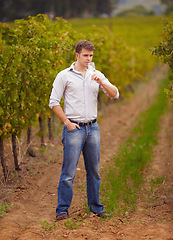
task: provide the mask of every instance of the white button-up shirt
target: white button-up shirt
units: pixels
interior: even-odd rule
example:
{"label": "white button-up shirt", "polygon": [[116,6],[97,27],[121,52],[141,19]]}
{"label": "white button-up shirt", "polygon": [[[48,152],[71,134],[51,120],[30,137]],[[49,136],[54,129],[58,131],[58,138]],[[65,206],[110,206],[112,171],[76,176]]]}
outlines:
{"label": "white button-up shirt", "polygon": [[[105,93],[107,94],[103,87],[93,80],[91,80],[91,74],[87,68],[86,72],[85,77],[79,72],[74,69],[74,62],[70,67],[60,72],[56,77],[54,81],[52,91],[50,97],[49,107],[52,108],[57,105],[60,105],[61,98],[63,97],[64,101],[64,112],[67,117],[72,120],[80,122],[87,122],[92,120],[97,117],[97,101],[99,88]],[[110,85],[112,85],[104,75],[99,71],[95,69],[95,73],[101,77],[102,81]],[[117,93],[115,98],[119,98],[119,93],[116,87]]]}

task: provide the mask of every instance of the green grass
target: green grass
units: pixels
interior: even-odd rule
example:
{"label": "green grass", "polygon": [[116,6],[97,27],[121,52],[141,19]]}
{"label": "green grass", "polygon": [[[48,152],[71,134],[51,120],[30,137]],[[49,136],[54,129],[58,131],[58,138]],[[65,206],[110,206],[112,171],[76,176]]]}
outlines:
{"label": "green grass", "polygon": [[78,19],[73,19],[69,20],[69,21],[74,29],[79,33],[83,33],[84,34],[89,31],[93,31],[93,35],[94,33],[93,26],[96,26],[98,28],[103,28],[108,26],[113,33],[118,37],[120,36],[130,45],[136,47],[136,46],[140,46],[148,48],[154,46],[152,45],[158,44],[158,40],[162,38],[163,26],[162,22],[164,18],[164,17],[151,16],[149,17],[119,17],[103,19],[104,18]]}
{"label": "green grass", "polygon": [[167,107],[168,101],[164,93],[163,89],[168,83],[168,79],[164,79],[160,85],[160,90],[158,94],[155,99],[155,103],[139,116],[139,121],[137,125],[133,130],[133,136],[128,139],[124,145],[120,147],[118,156],[114,160],[114,165],[110,167],[108,173],[105,177],[105,181],[101,189],[103,203],[107,206],[107,210],[114,214],[119,213],[125,216],[126,212],[134,211],[136,206],[137,195],[141,185],[144,181],[143,174],[143,169],[145,168],[146,164],[150,162],[152,157],[152,151],[157,142],[157,134],[159,130],[159,123],[160,117],[164,112]]}
{"label": "green grass", "polygon": [[6,203],[0,202],[0,217],[2,217],[6,214],[5,213],[9,211],[11,207],[10,205]]}
{"label": "green grass", "polygon": [[40,224],[42,228],[41,232],[50,231],[53,229],[58,228],[59,227],[59,223],[56,222],[50,223],[48,221],[44,220],[45,221],[40,221]]}
{"label": "green grass", "polygon": [[83,223],[83,221],[82,220],[68,219],[70,220],[66,220],[64,223],[64,224],[66,228],[71,230],[79,228]]}

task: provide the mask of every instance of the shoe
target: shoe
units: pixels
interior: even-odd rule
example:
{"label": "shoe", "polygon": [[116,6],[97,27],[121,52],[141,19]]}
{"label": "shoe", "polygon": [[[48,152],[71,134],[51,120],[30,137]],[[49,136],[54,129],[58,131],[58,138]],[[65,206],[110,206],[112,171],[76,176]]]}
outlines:
{"label": "shoe", "polygon": [[107,218],[111,217],[111,214],[109,214],[103,211],[104,212],[102,212],[96,215],[99,217],[102,218]]}
{"label": "shoe", "polygon": [[68,218],[68,217],[67,213],[62,213],[58,215],[57,214],[56,219],[58,221],[63,220]]}

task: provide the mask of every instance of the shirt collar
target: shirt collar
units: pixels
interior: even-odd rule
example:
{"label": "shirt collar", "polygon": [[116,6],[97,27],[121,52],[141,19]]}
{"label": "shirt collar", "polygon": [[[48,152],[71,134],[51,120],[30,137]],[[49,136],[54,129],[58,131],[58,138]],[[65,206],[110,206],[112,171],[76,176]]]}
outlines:
{"label": "shirt collar", "polygon": [[[71,71],[77,74],[82,75],[81,73],[74,69],[75,63],[77,62],[73,62],[69,68],[68,67],[68,71]],[[88,75],[88,69],[87,67],[86,76]]]}
{"label": "shirt collar", "polygon": [[71,71],[77,74],[82,75],[79,71],[75,70],[75,68],[74,67],[76,62],[73,62],[71,66],[69,67],[69,71]]}
{"label": "shirt collar", "polygon": [[[74,71],[78,72],[78,71],[74,69],[74,67],[76,63],[77,62],[73,62],[69,68],[69,71]],[[88,71],[88,68],[87,69]]]}
{"label": "shirt collar", "polygon": [[70,71],[75,71],[74,67],[76,62],[73,62],[70,67],[69,70]]}

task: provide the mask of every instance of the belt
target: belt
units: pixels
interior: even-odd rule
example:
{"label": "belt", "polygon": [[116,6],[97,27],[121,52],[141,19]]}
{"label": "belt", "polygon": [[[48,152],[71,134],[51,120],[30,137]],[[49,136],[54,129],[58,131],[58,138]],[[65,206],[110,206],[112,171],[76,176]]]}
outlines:
{"label": "belt", "polygon": [[74,120],[68,119],[73,123],[75,123],[79,125],[80,126],[87,126],[91,125],[96,122],[96,119],[93,120],[89,122],[84,123],[82,122],[72,121]]}

